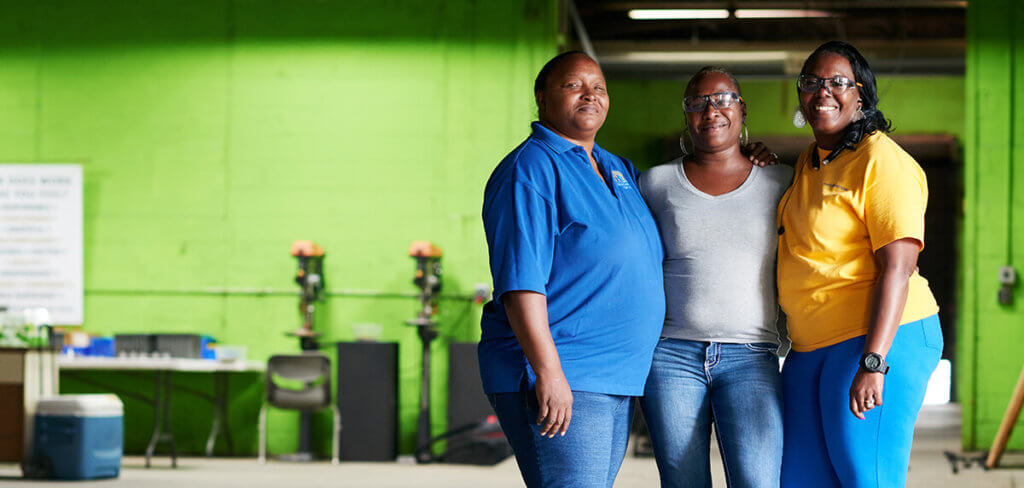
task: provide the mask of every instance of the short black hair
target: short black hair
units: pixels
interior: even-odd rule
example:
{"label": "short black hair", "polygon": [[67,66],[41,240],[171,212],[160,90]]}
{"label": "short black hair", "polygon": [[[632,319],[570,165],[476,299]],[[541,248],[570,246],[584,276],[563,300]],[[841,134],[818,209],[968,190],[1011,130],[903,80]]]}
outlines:
{"label": "short black hair", "polygon": [[726,76],[734,86],[738,95],[742,96],[740,85],[736,78],[727,68],[720,66],[709,65],[701,68],[695,73],[691,77],[684,90],[684,95],[699,81],[711,73],[717,73]]}
{"label": "short black hair", "polygon": [[534,93],[543,91],[550,76],[553,71],[569,58],[581,55],[596,63],[587,53],[578,50],[574,50],[561,53],[552,58],[542,67],[535,80],[534,87]]}
{"label": "short black hair", "polygon": [[861,110],[865,116],[861,119],[853,122],[846,128],[843,137],[829,158],[830,160],[842,150],[847,149],[853,150],[863,137],[877,131],[888,133],[893,131],[892,124],[877,107],[879,100],[875,76],[867,61],[859,51],[852,45],[842,41],[834,40],[825,43],[818,47],[805,61],[800,74],[806,73],[809,65],[813,60],[822,55],[828,53],[840,55],[848,60],[851,66],[857,86],[861,103]]}

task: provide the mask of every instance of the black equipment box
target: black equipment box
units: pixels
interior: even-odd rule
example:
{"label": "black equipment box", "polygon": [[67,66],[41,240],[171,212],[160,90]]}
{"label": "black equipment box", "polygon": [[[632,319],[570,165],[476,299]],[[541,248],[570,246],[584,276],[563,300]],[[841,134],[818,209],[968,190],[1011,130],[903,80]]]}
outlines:
{"label": "black equipment box", "polygon": [[343,426],[340,436],[340,459],[356,461],[393,461],[397,458],[398,418],[398,391],[397,387],[398,357],[398,343],[360,342],[338,342],[337,347],[337,402]]}

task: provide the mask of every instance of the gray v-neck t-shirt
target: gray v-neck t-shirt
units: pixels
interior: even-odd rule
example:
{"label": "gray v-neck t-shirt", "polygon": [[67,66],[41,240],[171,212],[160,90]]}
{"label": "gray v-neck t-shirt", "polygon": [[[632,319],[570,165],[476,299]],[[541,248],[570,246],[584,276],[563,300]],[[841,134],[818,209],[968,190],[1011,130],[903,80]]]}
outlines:
{"label": "gray v-neck t-shirt", "polygon": [[786,343],[785,331],[779,332],[777,324],[779,318],[775,270],[778,235],[776,223],[776,210],[781,197],[792,181],[793,169],[787,166],[753,167],[745,181],[733,191],[715,197],[700,191],[687,178],[680,158],[647,170],[638,180],[639,187],[658,224],[664,249],[663,269],[667,308],[662,336],[671,338],[720,343]]}

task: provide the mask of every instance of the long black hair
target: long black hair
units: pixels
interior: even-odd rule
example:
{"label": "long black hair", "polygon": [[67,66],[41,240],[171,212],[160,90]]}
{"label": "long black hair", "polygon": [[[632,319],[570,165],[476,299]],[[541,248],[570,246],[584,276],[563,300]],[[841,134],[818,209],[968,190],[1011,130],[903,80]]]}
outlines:
{"label": "long black hair", "polygon": [[888,133],[893,131],[893,125],[877,107],[879,101],[875,76],[867,61],[855,47],[848,43],[834,40],[825,43],[820,46],[806,59],[801,71],[802,74],[806,72],[811,61],[824,54],[829,53],[840,55],[849,61],[857,84],[863,118],[853,122],[846,128],[842,138],[829,156],[830,161],[843,150],[848,149],[852,150],[865,136],[877,131]]}

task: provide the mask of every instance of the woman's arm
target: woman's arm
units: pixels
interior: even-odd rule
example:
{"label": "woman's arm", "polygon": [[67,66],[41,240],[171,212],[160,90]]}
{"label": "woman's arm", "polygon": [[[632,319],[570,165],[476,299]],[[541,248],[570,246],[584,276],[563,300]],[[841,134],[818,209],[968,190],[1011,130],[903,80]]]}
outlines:
{"label": "woman's arm", "polygon": [[546,295],[529,291],[510,291],[501,296],[501,301],[504,306],[513,331],[537,377],[535,388],[539,407],[538,425],[543,425],[540,433],[552,438],[556,433],[564,435],[571,421],[573,397],[571,390],[562,370],[557,350],[552,338],[548,321]]}
{"label": "woman's arm", "polygon": [[[890,243],[880,248],[875,254],[880,272],[875,286],[871,319],[866,339],[864,353],[873,352],[885,357],[890,348],[900,323],[907,298],[909,279],[917,267],[917,258],[921,247],[918,239],[904,238]],[[850,387],[850,411],[859,418],[864,419],[863,413],[882,403],[882,394],[884,383],[884,375],[859,369]]]}

